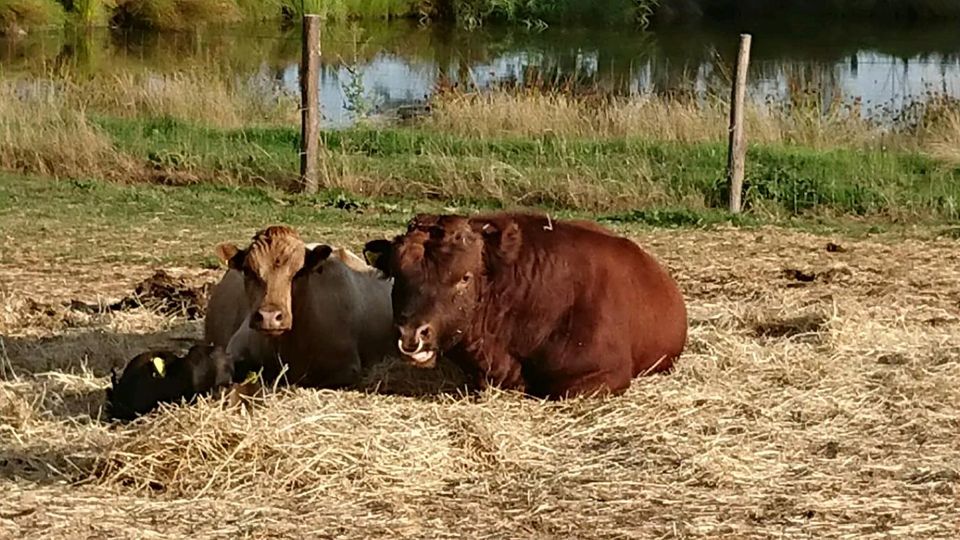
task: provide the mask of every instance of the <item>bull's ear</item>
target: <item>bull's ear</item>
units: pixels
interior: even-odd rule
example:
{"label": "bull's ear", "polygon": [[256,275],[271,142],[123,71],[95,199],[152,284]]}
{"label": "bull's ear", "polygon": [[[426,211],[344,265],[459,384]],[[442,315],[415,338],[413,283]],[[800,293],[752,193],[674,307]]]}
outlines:
{"label": "bull's ear", "polygon": [[427,213],[418,213],[408,222],[407,229],[407,233],[417,229],[426,229],[435,226],[441,218],[441,216]]}
{"label": "bull's ear", "polygon": [[332,248],[327,245],[320,245],[311,249],[307,249],[305,253],[303,272],[311,272],[315,271],[328,259],[332,252]]}
{"label": "bull's ear", "polygon": [[393,247],[392,242],[382,239],[366,242],[363,250],[363,254],[365,259],[369,265],[381,271],[385,275],[389,275],[388,269],[390,264],[388,264]]}
{"label": "bull's ear", "polygon": [[216,252],[219,259],[233,269],[242,269],[243,261],[247,252],[237,247],[235,244],[229,243],[222,243],[216,246]]}
{"label": "bull's ear", "polygon": [[519,257],[522,241],[522,236],[519,226],[515,221],[487,220],[473,223],[474,230],[481,234],[484,244],[484,257],[488,264],[495,262],[501,264],[511,264]]}
{"label": "bull's ear", "polygon": [[118,371],[116,367],[112,367],[111,370],[111,386],[115,388],[118,385],[120,376]]}

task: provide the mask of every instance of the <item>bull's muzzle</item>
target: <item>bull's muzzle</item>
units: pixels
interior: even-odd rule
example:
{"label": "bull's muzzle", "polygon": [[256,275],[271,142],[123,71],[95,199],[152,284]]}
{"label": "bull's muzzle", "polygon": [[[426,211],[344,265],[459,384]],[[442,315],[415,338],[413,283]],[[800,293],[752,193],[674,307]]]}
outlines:
{"label": "bull's muzzle", "polygon": [[398,342],[399,351],[406,357],[410,359],[415,365],[427,367],[432,366],[435,362],[436,356],[436,352],[431,342],[433,335],[432,327],[428,324],[423,324],[414,331],[410,331],[407,327],[401,327],[400,332],[401,336]]}

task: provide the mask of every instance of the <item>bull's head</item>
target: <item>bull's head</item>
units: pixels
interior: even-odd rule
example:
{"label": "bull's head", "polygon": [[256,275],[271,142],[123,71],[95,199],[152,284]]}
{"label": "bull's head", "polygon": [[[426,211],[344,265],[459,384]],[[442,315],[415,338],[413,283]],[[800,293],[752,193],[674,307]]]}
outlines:
{"label": "bull's head", "polygon": [[375,240],[367,243],[363,251],[369,263],[394,280],[392,294],[394,321],[400,333],[399,350],[414,366],[429,367],[435,366],[437,354],[456,345],[467,331],[489,276],[501,269],[519,242],[519,231],[516,223],[452,216],[418,215],[409,223],[408,232],[391,240]]}
{"label": "bull's head", "polygon": [[273,226],[258,232],[247,249],[240,249],[235,244],[225,243],[217,246],[217,256],[231,268],[243,272],[251,328],[269,336],[279,336],[293,327],[292,292],[295,279],[317,270],[329,256],[332,250],[329,246],[323,245],[308,249],[295,231],[289,227]]}

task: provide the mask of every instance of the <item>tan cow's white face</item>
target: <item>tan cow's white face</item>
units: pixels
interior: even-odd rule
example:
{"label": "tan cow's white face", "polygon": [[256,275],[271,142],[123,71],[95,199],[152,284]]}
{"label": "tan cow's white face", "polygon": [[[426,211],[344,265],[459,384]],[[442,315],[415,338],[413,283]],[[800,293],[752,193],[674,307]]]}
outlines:
{"label": "tan cow's white face", "polygon": [[217,246],[217,253],[220,259],[228,264],[230,268],[243,272],[245,292],[250,313],[250,328],[272,337],[278,336],[292,329],[293,325],[292,293],[294,281],[298,278],[318,269],[331,253],[331,248],[323,244],[308,250],[296,232],[288,227],[274,226],[257,233],[249,247],[242,250],[235,245],[227,243]]}

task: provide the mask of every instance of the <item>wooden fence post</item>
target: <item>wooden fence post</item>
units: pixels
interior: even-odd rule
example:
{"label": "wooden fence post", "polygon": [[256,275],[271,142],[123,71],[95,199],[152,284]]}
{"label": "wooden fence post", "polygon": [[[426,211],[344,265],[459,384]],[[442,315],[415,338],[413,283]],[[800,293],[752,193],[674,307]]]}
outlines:
{"label": "wooden fence post", "polygon": [[745,168],[746,146],[743,123],[744,111],[744,106],[751,42],[751,34],[741,34],[740,39],[739,51],[736,63],[731,96],[731,101],[727,174],[729,183],[729,211],[736,214],[741,211],[743,183]]}
{"label": "wooden fence post", "polygon": [[308,194],[315,194],[318,188],[319,116],[319,67],[320,45],[320,15],[304,15],[302,31],[302,51],[300,73],[301,99],[301,127],[300,176],[301,190]]}

